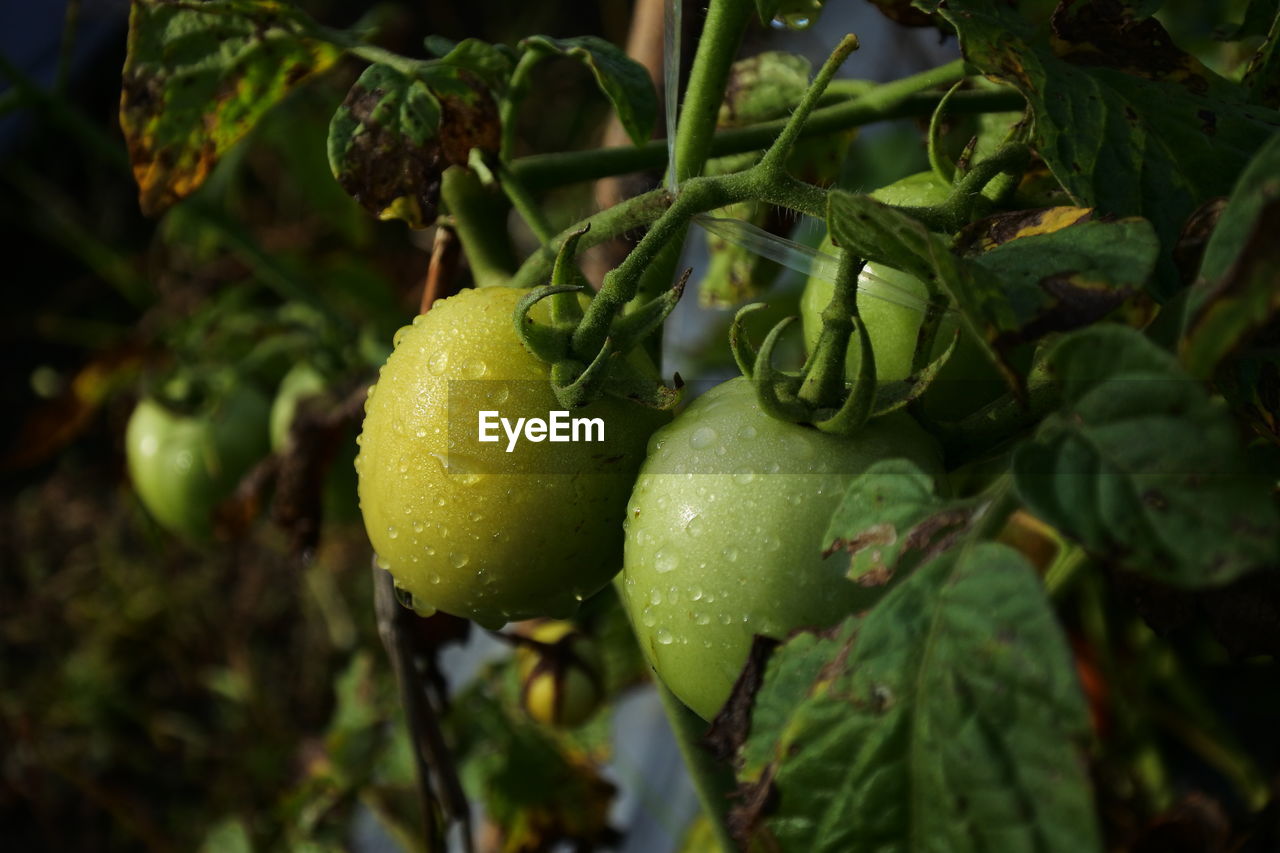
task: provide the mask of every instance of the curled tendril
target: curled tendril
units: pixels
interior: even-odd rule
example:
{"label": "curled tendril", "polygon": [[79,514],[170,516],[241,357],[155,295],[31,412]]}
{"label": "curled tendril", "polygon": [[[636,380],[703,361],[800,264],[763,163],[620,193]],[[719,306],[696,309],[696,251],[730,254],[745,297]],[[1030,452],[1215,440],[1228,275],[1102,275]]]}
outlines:
{"label": "curled tendril", "polygon": [[[680,299],[692,270],[687,270],[678,282],[665,293],[625,315],[614,316],[610,324],[610,333],[595,353],[575,353],[573,340],[584,316],[580,301],[582,295],[591,291],[574,259],[578,242],[590,227],[586,226],[566,238],[557,253],[550,284],[531,289],[518,302],[513,315],[513,320],[518,337],[532,354],[551,365],[551,385],[558,402],[567,408],[579,408],[606,394],[625,398],[653,408],[669,409],[679,401],[679,389],[671,389],[629,363],[626,356],[665,321]],[[550,300],[550,324],[538,323],[532,315],[533,307],[543,300]]]}

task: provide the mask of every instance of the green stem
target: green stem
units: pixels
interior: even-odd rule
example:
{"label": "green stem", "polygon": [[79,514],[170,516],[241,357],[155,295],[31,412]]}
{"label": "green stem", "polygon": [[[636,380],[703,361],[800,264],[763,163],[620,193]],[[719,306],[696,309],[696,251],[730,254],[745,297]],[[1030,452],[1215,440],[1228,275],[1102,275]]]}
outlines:
{"label": "green stem", "polygon": [[[802,139],[892,119],[930,115],[936,107],[942,95],[923,91],[956,80],[963,74],[963,66],[958,62],[882,85],[868,93],[842,103],[814,110],[800,133]],[[657,140],[638,146],[627,146],[527,156],[512,161],[511,168],[534,190],[660,167],[666,158],[665,142]],[[787,123],[780,119],[749,126],[718,131],[711,139],[709,156],[714,157],[765,149],[775,140]],[[957,115],[1015,110],[1025,106],[1025,100],[1015,90],[1007,89],[998,91],[958,91],[948,102],[948,114]]]}
{"label": "green stem", "polygon": [[821,314],[822,329],[800,389],[797,394],[798,398],[816,408],[833,408],[839,406],[846,388],[846,357],[849,343],[855,327],[854,318],[858,316],[857,297],[858,278],[865,262],[845,250],[839,256],[835,287],[831,297]]}
{"label": "green stem", "polygon": [[499,109],[501,136],[499,159],[504,164],[510,162],[514,154],[516,138],[517,120],[519,106],[528,92],[532,69],[543,57],[542,53],[536,49],[530,49],[522,54],[512,73],[506,95],[502,98]]}
{"label": "green stem", "polygon": [[822,66],[784,127],[757,166],[763,173],[785,173],[786,162],[803,128],[819,100],[841,65],[858,46],[857,38],[847,34]]}
{"label": "green stem", "polygon": [[454,218],[455,228],[477,287],[507,284],[517,265],[516,257],[510,242],[506,225],[506,205],[502,197],[486,190],[474,173],[459,167],[451,167],[442,174],[441,199],[449,214]]}
{"label": "green stem", "polygon": [[663,685],[659,682],[656,687],[686,767],[690,775],[697,796],[722,853],[731,853],[739,849],[727,827],[728,798],[736,788],[736,782],[732,774],[724,765],[717,763],[700,743],[701,737],[706,728],[706,723],[692,712]]}
{"label": "green stem", "polygon": [[[753,0],[711,0],[695,55],[676,129],[673,151],[675,179],[678,185],[700,174],[709,156],[718,116],[734,61],[751,16],[756,12]],[[669,287],[681,254],[688,221],[672,234],[644,270],[634,296],[639,305],[659,295]],[[660,340],[656,336],[652,346],[657,347]]]}
{"label": "green stem", "polygon": [[674,147],[675,175],[677,183],[699,175],[710,153],[717,119],[732,65],[754,8],[753,0],[711,0],[703,30],[700,37],[679,119]]}
{"label": "green stem", "polygon": [[556,237],[556,233],[532,195],[517,176],[504,167],[499,167],[497,173],[499,184],[514,207],[544,246],[551,246]]}
{"label": "green stem", "polygon": [[590,229],[578,242],[578,251],[582,251],[636,229],[648,226],[672,205],[673,197],[664,187],[633,197],[605,210],[599,212],[564,230],[526,259],[509,283],[514,287],[527,288],[545,284],[549,281],[556,256],[554,249],[584,225],[589,225]]}

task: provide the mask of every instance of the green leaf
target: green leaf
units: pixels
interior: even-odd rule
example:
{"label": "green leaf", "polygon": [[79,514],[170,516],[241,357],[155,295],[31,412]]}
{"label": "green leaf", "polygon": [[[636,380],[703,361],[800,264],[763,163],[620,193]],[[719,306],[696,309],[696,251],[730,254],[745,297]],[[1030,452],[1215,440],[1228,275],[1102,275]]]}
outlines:
{"label": "green leaf", "polygon": [[133,0],[119,114],[144,212],[154,216],[199,187],[219,158],[254,126],[262,115],[305,79],[332,66],[342,56],[342,48],[317,36],[315,23],[290,4],[268,0],[223,0],[206,3],[179,2],[175,0]]}
{"label": "green leaf", "polygon": [[1194,376],[1207,379],[1221,360],[1270,322],[1280,310],[1280,186],[1280,132],[1257,155],[1241,177],[1205,249],[1200,271],[1188,297],[1183,339],[1180,346],[1181,361]]}
{"label": "green leaf", "polygon": [[827,553],[846,552],[850,555],[849,578],[863,585],[883,585],[898,573],[900,565],[909,555],[927,560],[949,547],[968,527],[979,506],[976,501],[950,502],[937,496],[932,478],[906,459],[886,459],[875,463],[850,484],[828,527],[824,541]]}
{"label": "green leaf", "polygon": [[[1007,4],[996,0],[954,0],[946,4],[929,3],[957,28],[966,59],[987,74],[1014,84],[1027,98],[1034,112],[1034,144],[1055,176],[1077,202],[1116,215],[1139,215],[1151,220],[1162,243],[1171,248],[1185,218],[1202,202],[1226,193],[1255,150],[1280,126],[1280,113],[1249,103],[1247,90],[1216,75],[1176,47],[1156,19],[1135,20],[1121,3],[1063,3],[1053,17],[1053,39],[1038,33]],[[1157,296],[1168,296],[1174,285],[1159,285]]]}
{"label": "green leaf", "polygon": [[584,63],[592,72],[601,90],[611,102],[622,125],[633,142],[638,145],[648,140],[656,124],[658,109],[657,95],[648,71],[612,43],[594,36],[555,39],[544,36],[533,36],[520,41],[521,49],[535,49],[576,59]]}
{"label": "green leaf", "polygon": [[1088,733],[1088,717],[1067,647],[1034,571],[1018,553],[1002,545],[985,543],[947,554],[916,571],[861,619],[851,619],[825,635],[800,634],[774,652],[755,702],[750,734],[740,753],[745,804],[734,814],[742,836],[769,831],[782,851],[857,853],[994,850],[1087,853],[1101,849],[1081,747]]}
{"label": "green leaf", "polygon": [[1169,583],[1190,587],[1221,584],[1277,559],[1280,523],[1267,478],[1247,468],[1235,426],[1219,401],[1211,400],[1202,387],[1179,369],[1174,357],[1134,330],[1118,326],[1098,326],[1066,336],[1051,354],[1049,364],[1062,381],[1063,408],[1043,422],[1034,440],[1017,450],[1013,468],[1018,491],[1030,510],[1106,562]]}
{"label": "green leaf", "polygon": [[1078,208],[1053,208],[1021,214],[1049,218],[1064,212],[1073,217],[1069,224],[1060,221],[1050,230],[1038,230],[1028,227],[991,249],[971,257],[972,262],[1004,284],[1019,325],[995,341],[998,349],[1019,343],[1038,339],[1049,333],[1071,330],[1097,321],[1131,299],[1145,293],[1145,285],[1156,264],[1160,246],[1151,223],[1138,217],[1106,221],[1091,218],[1092,210]]}
{"label": "green leaf", "polygon": [[1246,71],[1243,82],[1254,101],[1274,109],[1280,108],[1280,8],[1277,8],[1264,41],[1251,59]]}
{"label": "green leaf", "polygon": [[536,724],[520,712],[509,713],[494,694],[501,677],[492,668],[453,702],[449,722],[459,758],[461,780],[469,797],[483,803],[488,816],[504,834],[503,850],[549,850],[561,841],[579,841],[589,848],[598,846],[611,836],[607,816],[616,788],[601,776],[595,761],[566,738],[559,738],[551,729]]}
{"label": "green leaf", "polygon": [[[511,49],[507,46],[490,44],[475,38],[469,38],[455,44],[449,43],[448,49],[442,53],[439,61],[443,64],[463,69],[472,73],[482,80],[492,89],[501,89],[505,87],[514,69],[515,58]],[[441,40],[433,43],[436,48],[445,47]],[[433,42],[428,38],[428,48],[431,49]]]}
{"label": "green leaf", "polygon": [[1158,244],[1149,222],[1136,218],[1107,221],[1095,219],[1091,210],[1080,208],[1051,208],[996,217],[972,227],[970,238],[982,251],[972,257],[959,257],[951,251],[947,241],[904,213],[867,197],[833,190],[828,200],[828,225],[834,240],[847,251],[940,284],[961,312],[964,323],[1008,378],[1015,374],[1008,360],[1013,348],[1053,332],[1067,331],[1094,323],[1139,294],[1154,265]]}
{"label": "green leaf", "polygon": [[242,820],[236,817],[228,817],[215,824],[208,830],[200,847],[200,853],[252,853],[253,847],[249,834]]}

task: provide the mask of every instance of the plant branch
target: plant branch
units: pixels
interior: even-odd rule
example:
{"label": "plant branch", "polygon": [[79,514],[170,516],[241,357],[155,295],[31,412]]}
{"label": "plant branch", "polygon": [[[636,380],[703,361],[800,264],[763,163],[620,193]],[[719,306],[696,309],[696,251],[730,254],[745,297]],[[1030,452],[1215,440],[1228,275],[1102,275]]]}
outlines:
{"label": "plant branch", "polygon": [[712,0],[696,52],[677,128],[673,129],[676,135],[674,150],[676,181],[680,182],[700,174],[709,155],[718,115],[734,59],[754,9],[753,0]]}
{"label": "plant branch", "polygon": [[448,212],[453,218],[453,224],[469,264],[476,286],[505,285],[516,268],[517,260],[509,239],[506,222],[507,205],[500,194],[488,192],[474,173],[458,167],[451,167],[443,173],[441,183],[441,199]]}
{"label": "plant branch", "polygon": [[658,681],[656,687],[669,723],[696,792],[699,802],[723,853],[732,853],[738,848],[729,831],[727,824],[728,797],[736,788],[736,780],[726,767],[716,762],[700,743],[706,724],[691,711],[663,685]]}
{"label": "plant branch", "polygon": [[503,163],[509,162],[514,154],[516,138],[517,118],[519,107],[529,89],[532,69],[543,57],[542,53],[536,49],[529,49],[522,54],[513,71],[506,94],[501,100],[499,110],[501,133],[499,160]]}
{"label": "plant branch", "polygon": [[[929,93],[924,90],[959,79],[964,70],[958,62],[879,86],[867,93],[838,104],[815,109],[798,136],[803,139],[892,119],[931,115],[942,97],[942,93]],[[666,158],[666,147],[662,139],[639,145],[526,156],[512,161],[511,167],[531,189],[539,189],[661,167]],[[783,119],[744,127],[720,130],[710,139],[709,156],[715,157],[766,149],[787,124]],[[1011,89],[996,91],[964,91],[955,93],[947,103],[948,114],[955,115],[1017,110],[1026,105],[1023,96]]]}
{"label": "plant branch", "polygon": [[533,196],[517,176],[503,166],[499,166],[497,173],[498,182],[515,209],[529,226],[537,238],[545,246],[550,245],[557,235]]}

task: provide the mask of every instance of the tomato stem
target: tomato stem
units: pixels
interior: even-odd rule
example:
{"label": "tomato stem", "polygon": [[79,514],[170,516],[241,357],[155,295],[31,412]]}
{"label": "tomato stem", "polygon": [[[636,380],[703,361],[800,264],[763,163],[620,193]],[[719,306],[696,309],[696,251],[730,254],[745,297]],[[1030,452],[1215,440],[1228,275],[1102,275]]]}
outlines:
{"label": "tomato stem", "polygon": [[451,167],[443,172],[441,184],[441,200],[454,220],[454,227],[467,259],[477,287],[507,284],[516,267],[516,257],[510,242],[506,225],[507,202],[503,197],[486,189],[475,174],[459,167]]}
{"label": "tomato stem", "polygon": [[[753,0],[711,0],[696,51],[677,126],[667,131],[675,134],[672,156],[675,162],[671,171],[678,184],[701,174],[711,149],[719,112],[735,58],[755,7]],[[631,297],[642,303],[656,297],[670,287],[681,254],[688,225],[686,218],[668,237],[659,250],[641,270],[641,275]]]}

